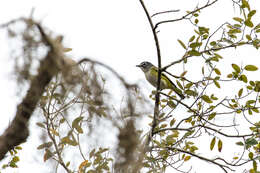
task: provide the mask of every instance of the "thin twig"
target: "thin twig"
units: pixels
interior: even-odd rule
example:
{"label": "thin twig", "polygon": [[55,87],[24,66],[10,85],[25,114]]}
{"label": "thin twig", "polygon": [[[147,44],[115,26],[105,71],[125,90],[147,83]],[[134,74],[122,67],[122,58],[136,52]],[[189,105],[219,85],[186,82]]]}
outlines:
{"label": "thin twig", "polygon": [[185,19],[187,18],[185,17],[189,17],[188,16],[193,14],[203,9],[212,5],[218,1],[219,0],[216,0],[210,3],[208,3],[205,5],[190,12],[180,18],[171,20],[165,20],[157,23],[154,28],[156,29],[159,25],[167,23],[179,21]]}
{"label": "thin twig", "polygon": [[167,10],[169,11],[165,11],[154,13],[152,16],[151,14],[151,18],[161,14],[163,14],[175,12],[179,12],[181,10]]}

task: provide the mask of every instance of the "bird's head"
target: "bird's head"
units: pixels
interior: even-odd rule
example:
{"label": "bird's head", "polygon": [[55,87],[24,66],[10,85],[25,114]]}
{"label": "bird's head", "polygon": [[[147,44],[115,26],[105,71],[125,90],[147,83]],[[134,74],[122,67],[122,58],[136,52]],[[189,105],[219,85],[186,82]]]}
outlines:
{"label": "bird's head", "polygon": [[138,65],[135,66],[141,68],[142,71],[145,72],[149,71],[150,68],[153,67],[153,64],[147,61],[145,61],[143,62]]}

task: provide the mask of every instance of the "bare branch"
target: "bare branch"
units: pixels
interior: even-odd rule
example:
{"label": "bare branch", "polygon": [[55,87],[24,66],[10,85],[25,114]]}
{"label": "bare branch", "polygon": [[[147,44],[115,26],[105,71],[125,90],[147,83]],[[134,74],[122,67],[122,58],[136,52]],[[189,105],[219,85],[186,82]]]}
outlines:
{"label": "bare branch", "polygon": [[152,15],[150,16],[153,17],[154,17],[158,15],[163,14],[175,12],[179,12],[181,10],[167,10],[169,11],[164,11],[155,13]]}
{"label": "bare branch", "polygon": [[154,29],[156,29],[159,25],[163,24],[168,23],[179,21],[187,18],[188,16],[193,14],[203,9],[212,5],[218,1],[219,0],[215,0],[210,3],[209,2],[205,5],[190,12],[180,18],[171,20],[167,20],[159,22],[155,25]]}

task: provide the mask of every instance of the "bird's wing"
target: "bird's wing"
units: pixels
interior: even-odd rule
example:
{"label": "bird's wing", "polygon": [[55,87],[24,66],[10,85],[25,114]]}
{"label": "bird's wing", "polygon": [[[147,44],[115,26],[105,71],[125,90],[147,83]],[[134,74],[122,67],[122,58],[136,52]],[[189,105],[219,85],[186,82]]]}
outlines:
{"label": "bird's wing", "polygon": [[[174,88],[178,88],[177,87],[164,73],[161,73],[161,79],[167,82],[167,83],[171,83]],[[152,73],[156,73],[152,75],[156,76],[157,79],[158,75],[158,69],[155,67],[153,67]]]}

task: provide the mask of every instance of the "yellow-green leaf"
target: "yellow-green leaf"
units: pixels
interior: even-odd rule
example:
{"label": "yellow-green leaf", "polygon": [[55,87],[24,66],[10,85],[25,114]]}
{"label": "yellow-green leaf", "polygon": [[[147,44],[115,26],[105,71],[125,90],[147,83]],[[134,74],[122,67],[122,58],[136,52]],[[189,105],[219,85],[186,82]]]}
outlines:
{"label": "yellow-green leaf", "polygon": [[247,34],[246,36],[247,40],[251,41],[252,39],[252,37],[251,36]]}
{"label": "yellow-green leaf", "polygon": [[246,65],[245,68],[245,70],[250,71],[257,71],[258,69],[259,68],[253,65]]}
{"label": "yellow-green leaf", "polygon": [[254,14],[255,16],[256,11],[257,10],[253,10],[248,13],[248,18],[251,18]]}
{"label": "yellow-green leaf", "polygon": [[184,159],[184,161],[186,161],[190,160],[191,156],[186,156]]}
{"label": "yellow-green leaf", "polygon": [[248,81],[247,76],[243,74],[241,76],[241,80],[245,83],[249,82]]}
{"label": "yellow-green leaf", "polygon": [[201,96],[201,97],[203,101],[207,102],[208,103],[212,103],[212,100],[208,97],[210,96],[204,95]]}
{"label": "yellow-green leaf", "polygon": [[242,3],[241,8],[247,8],[250,12],[250,7],[248,2],[246,1],[248,0],[242,0]]}
{"label": "yellow-green leaf", "polygon": [[201,54],[201,53],[195,50],[192,50],[188,51],[188,54],[192,56],[200,56]]}
{"label": "yellow-green leaf", "polygon": [[214,137],[211,141],[210,146],[210,150],[213,150],[216,140],[216,137]]}
{"label": "yellow-green leaf", "polygon": [[14,162],[18,162],[20,160],[18,156],[14,156],[12,160]]}
{"label": "yellow-green leaf", "polygon": [[192,42],[195,38],[194,34],[189,40],[189,42]]}
{"label": "yellow-green leaf", "polygon": [[208,120],[211,120],[215,118],[216,114],[216,112],[214,112],[210,114],[208,118]]}
{"label": "yellow-green leaf", "polygon": [[243,92],[243,88],[241,88],[238,93],[238,97],[242,97],[241,96]]}
{"label": "yellow-green leaf", "polygon": [[37,149],[39,150],[44,148],[48,148],[52,146],[53,143],[51,142],[46,142],[48,143],[44,143],[38,146]]}
{"label": "yellow-green leaf", "polygon": [[232,68],[238,73],[241,71],[239,66],[235,64],[232,64]]}
{"label": "yellow-green leaf", "polygon": [[46,161],[53,156],[53,154],[50,150],[46,149],[45,151],[44,158],[43,157],[44,163]]}
{"label": "yellow-green leaf", "polygon": [[238,17],[234,17],[233,20],[238,21],[240,23],[244,22],[243,21],[243,19]]}
{"label": "yellow-green leaf", "polygon": [[180,40],[179,39],[177,40],[184,49],[188,49],[187,48],[184,43]]}
{"label": "yellow-green leaf", "polygon": [[79,117],[77,117],[77,118],[73,120],[72,124],[72,128],[75,128],[78,132],[79,133],[83,133],[83,130],[80,125],[80,121],[84,118],[81,116]]}
{"label": "yellow-green leaf", "polygon": [[180,76],[180,77],[184,77],[186,75],[187,71],[184,71]]}
{"label": "yellow-green leaf", "polygon": [[222,142],[219,138],[218,145],[218,151],[221,152],[223,143]]}
{"label": "yellow-green leaf", "polygon": [[40,127],[45,129],[45,125],[43,123],[37,122],[36,125]]}
{"label": "yellow-green leaf", "polygon": [[227,77],[228,78],[232,78],[234,76],[232,74],[228,74]]}
{"label": "yellow-green leaf", "polygon": [[181,87],[182,91],[184,89],[181,83],[177,80],[176,81],[176,82],[180,89]]}
{"label": "yellow-green leaf", "polygon": [[257,164],[255,160],[253,160],[253,166],[254,172],[258,172],[257,169]]}
{"label": "yellow-green leaf", "polygon": [[251,160],[252,160],[254,155],[251,151],[248,155]]}
{"label": "yellow-green leaf", "polygon": [[217,88],[221,88],[219,83],[217,82],[219,81],[214,80],[213,81]]}
{"label": "yellow-green leaf", "polygon": [[72,48],[63,48],[63,52],[67,52],[72,51]]}
{"label": "yellow-green leaf", "polygon": [[219,69],[217,68],[214,69],[214,70],[217,75],[221,75],[221,73]]}
{"label": "yellow-green leaf", "polygon": [[251,28],[254,26],[254,25],[250,19],[249,17],[244,23],[245,23],[245,25]]}
{"label": "yellow-green leaf", "polygon": [[185,88],[189,88],[194,84],[190,82],[191,83],[187,83],[185,86]]}
{"label": "yellow-green leaf", "polygon": [[170,122],[170,126],[173,126],[176,121],[176,119],[174,117]]}

